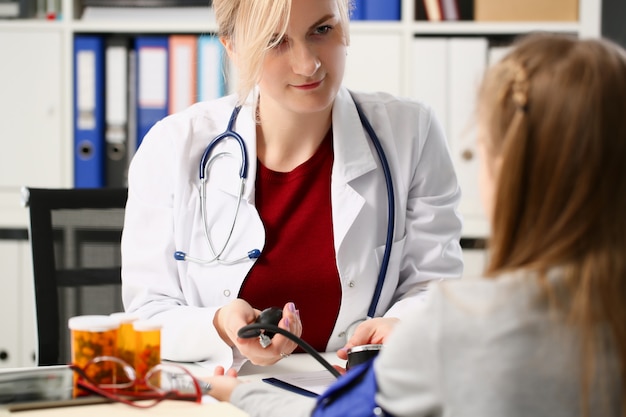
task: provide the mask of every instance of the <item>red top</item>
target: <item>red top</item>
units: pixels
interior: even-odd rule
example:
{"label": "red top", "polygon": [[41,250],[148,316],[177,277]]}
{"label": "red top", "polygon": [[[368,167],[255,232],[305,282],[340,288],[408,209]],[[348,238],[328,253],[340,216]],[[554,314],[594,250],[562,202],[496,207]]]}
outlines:
{"label": "red top", "polygon": [[256,183],[256,206],[265,226],[266,240],[264,250],[249,273],[238,295],[259,310],[274,306],[282,308],[287,302],[292,301],[300,313],[303,329],[302,338],[319,351],[324,351],[338,315],[341,297],[341,287],[335,257],[332,221],[330,184],[333,161],[332,135],[330,131],[319,148],[309,160],[287,173],[271,171],[259,162]]}

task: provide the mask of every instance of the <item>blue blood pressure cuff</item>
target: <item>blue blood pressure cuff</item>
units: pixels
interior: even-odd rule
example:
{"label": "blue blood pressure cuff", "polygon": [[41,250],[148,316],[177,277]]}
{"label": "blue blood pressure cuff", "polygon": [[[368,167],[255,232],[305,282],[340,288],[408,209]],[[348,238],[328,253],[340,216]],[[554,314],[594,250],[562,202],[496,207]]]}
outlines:
{"label": "blue blood pressure cuff", "polygon": [[394,417],[387,413],[376,404],[375,397],[377,390],[377,386],[373,364],[374,359],[354,367],[326,390],[323,394],[318,397],[315,409],[313,410],[312,417]]}

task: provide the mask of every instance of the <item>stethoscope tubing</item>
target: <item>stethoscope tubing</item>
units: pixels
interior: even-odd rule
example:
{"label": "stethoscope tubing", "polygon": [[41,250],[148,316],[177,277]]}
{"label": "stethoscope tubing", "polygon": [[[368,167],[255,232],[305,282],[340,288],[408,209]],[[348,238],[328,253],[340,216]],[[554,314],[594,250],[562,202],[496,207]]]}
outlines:
{"label": "stethoscope tubing", "polygon": [[236,106],[231,114],[226,131],[214,138],[206,148],[201,158],[199,169],[199,177],[201,181],[205,181],[206,172],[206,168],[209,162],[211,153],[212,153],[214,147],[222,141],[229,138],[235,139],[239,144],[241,152],[241,163],[239,176],[243,179],[247,179],[248,165],[247,148],[243,139],[234,129],[234,125],[242,106]]}
{"label": "stethoscope tubing", "polygon": [[387,192],[388,206],[388,222],[384,254],[382,259],[376,286],[368,312],[368,318],[374,318],[376,310],[382,291],[389,263],[395,228],[395,195],[391,171],[384,151],[382,145],[371,124],[365,115],[361,107],[352,95],[358,115],[376,150],[380,160],[385,179]]}
{"label": "stethoscope tubing", "polygon": [[[248,159],[247,150],[244,140],[234,129],[235,123],[242,106],[236,106],[231,114],[226,131],[214,138],[205,149],[201,158],[199,168],[201,214],[205,237],[214,257],[208,260],[201,259],[192,257],[181,251],[177,251],[174,255],[177,260],[187,260],[202,264],[217,262],[224,264],[233,264],[248,259],[254,259],[260,257],[260,250],[254,249],[248,252],[247,256],[228,261],[220,258],[231,239],[236,222],[248,172]],[[212,158],[211,155],[216,145],[229,138],[237,141],[241,151],[241,164],[239,174],[241,181],[239,195],[239,200],[229,234],[221,250],[216,253],[211,240],[206,218],[206,192],[205,188],[208,168],[216,156]],[[361,122],[369,137],[375,149],[380,160],[386,184],[388,204],[388,217],[385,248],[371,303],[367,314],[368,318],[374,318],[382,290],[389,264],[395,229],[395,196],[391,170],[382,145],[371,124],[365,115],[361,107],[350,92]]]}

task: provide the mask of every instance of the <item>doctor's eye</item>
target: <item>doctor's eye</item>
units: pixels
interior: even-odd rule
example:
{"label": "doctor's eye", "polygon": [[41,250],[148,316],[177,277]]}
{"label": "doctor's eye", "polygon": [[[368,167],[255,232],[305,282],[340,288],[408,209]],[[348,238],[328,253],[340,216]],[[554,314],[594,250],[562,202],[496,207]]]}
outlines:
{"label": "doctor's eye", "polygon": [[326,34],[332,30],[333,28],[333,26],[329,25],[323,25],[316,28],[314,33],[317,35],[322,35]]}
{"label": "doctor's eye", "polygon": [[286,36],[279,37],[278,35],[274,35],[270,40],[268,47],[271,49],[275,49],[287,44],[288,40]]}

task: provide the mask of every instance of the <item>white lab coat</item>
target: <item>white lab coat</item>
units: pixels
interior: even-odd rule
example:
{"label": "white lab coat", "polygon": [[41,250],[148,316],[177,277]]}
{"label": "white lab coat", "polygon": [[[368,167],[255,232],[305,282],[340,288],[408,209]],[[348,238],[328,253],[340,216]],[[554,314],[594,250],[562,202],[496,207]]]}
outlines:
{"label": "white lab coat", "polygon": [[[199,162],[208,143],[225,129],[237,100],[233,95],[212,101],[202,102],[157,123],[145,137],[131,164],[129,175],[129,192],[122,243],[123,298],[125,309],[162,322],[162,357],[173,360],[194,361],[228,356],[232,361],[232,351],[219,337],[212,323],[216,310],[236,298],[253,261],[245,261],[231,265],[218,264],[202,265],[174,260],[174,251],[183,251],[194,257],[208,259],[212,257],[203,231],[199,198]],[[376,316],[398,316],[421,297],[429,281],[460,277],[463,268],[460,244],[461,221],[457,208],[460,192],[444,135],[431,109],[422,104],[381,93],[360,94],[355,95],[381,141],[389,163],[395,188],[395,229],[392,253]],[[387,229],[387,190],[379,159],[361,123],[348,91],[342,87],[333,106],[334,165],[332,170],[331,193],[336,260],[342,287],[341,305],[336,324],[326,348],[330,351],[342,347],[346,341],[346,333],[354,323],[365,318],[370,304],[382,258]],[[238,198],[241,151],[235,140],[227,140],[216,146],[212,155],[220,155],[210,165],[207,186],[207,222],[214,247],[219,250],[230,229]],[[257,163],[254,112],[255,104],[251,98],[239,113],[235,129],[245,140],[248,158],[248,177],[232,238],[224,253],[226,260],[242,257],[251,249],[264,249],[264,228],[254,204]]]}

